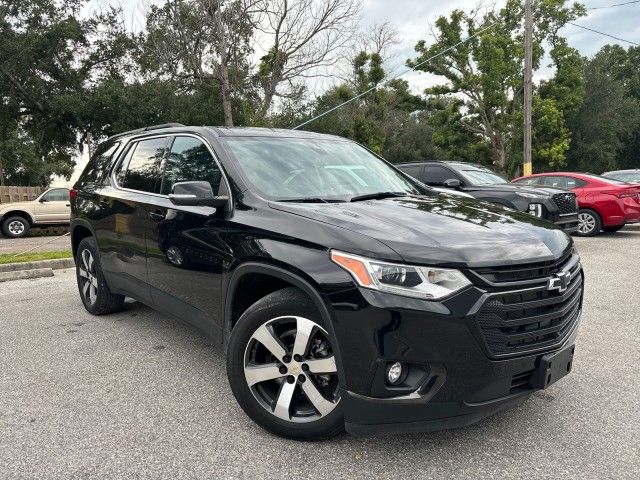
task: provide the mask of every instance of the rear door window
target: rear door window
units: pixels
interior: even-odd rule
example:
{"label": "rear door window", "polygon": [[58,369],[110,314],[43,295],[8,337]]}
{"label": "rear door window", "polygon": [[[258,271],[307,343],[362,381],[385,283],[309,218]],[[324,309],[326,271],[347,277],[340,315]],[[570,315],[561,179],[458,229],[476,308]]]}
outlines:
{"label": "rear door window", "polygon": [[460,180],[456,174],[452,172],[447,168],[439,165],[426,165],[422,181],[430,185],[443,185],[446,180],[452,179],[456,179]]}
{"label": "rear door window", "polygon": [[423,169],[423,165],[403,165],[400,169],[405,173],[418,180],[422,182],[424,181]]}
{"label": "rear door window", "polygon": [[162,160],[166,153],[168,141],[169,137],[158,137],[153,139],[142,140],[134,144],[129,150],[125,158],[117,175],[118,181],[122,187],[135,190],[152,193],[159,193],[160,189],[161,170]]}
{"label": "rear door window", "polygon": [[174,183],[188,181],[208,181],[210,184],[215,195],[219,194],[221,184],[222,174],[215,160],[206,145],[198,138],[187,136],[176,136],[172,145],[166,162],[164,174],[160,189],[160,193],[166,195],[171,194]]}

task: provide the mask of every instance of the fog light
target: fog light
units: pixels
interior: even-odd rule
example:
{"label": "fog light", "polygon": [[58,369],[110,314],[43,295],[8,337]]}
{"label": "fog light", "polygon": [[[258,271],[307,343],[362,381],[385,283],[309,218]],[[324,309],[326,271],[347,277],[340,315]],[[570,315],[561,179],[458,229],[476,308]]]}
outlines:
{"label": "fog light", "polygon": [[399,362],[395,362],[388,367],[387,372],[387,379],[389,383],[393,385],[398,383],[402,377],[403,371],[403,365]]}

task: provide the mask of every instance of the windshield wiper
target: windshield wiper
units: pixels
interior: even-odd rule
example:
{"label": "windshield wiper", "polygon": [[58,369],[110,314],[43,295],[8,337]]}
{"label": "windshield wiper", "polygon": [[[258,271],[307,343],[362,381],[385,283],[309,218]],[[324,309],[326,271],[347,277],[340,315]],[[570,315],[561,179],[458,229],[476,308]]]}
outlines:
{"label": "windshield wiper", "polygon": [[340,200],[332,199],[327,199],[319,197],[301,197],[303,198],[284,199],[276,200],[281,202],[302,203],[340,203],[344,201]]}
{"label": "windshield wiper", "polygon": [[353,197],[350,200],[350,202],[362,201],[374,199],[380,199],[398,197],[403,197],[409,195],[404,192],[393,192],[378,192],[369,194],[365,194]]}

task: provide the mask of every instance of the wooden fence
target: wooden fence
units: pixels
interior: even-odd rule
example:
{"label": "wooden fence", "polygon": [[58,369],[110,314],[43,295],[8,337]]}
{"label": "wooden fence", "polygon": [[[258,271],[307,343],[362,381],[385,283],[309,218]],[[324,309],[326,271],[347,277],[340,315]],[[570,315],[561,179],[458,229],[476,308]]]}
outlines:
{"label": "wooden fence", "polygon": [[41,187],[28,187],[6,186],[0,186],[0,204],[22,201],[34,200],[44,189]]}

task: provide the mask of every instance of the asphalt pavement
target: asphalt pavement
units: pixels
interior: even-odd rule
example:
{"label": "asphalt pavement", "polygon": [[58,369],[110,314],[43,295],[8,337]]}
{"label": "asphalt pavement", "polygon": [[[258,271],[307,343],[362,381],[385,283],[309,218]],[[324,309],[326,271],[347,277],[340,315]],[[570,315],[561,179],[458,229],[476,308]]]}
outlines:
{"label": "asphalt pavement", "polygon": [[70,236],[60,236],[64,233],[59,233],[54,236],[36,236],[13,239],[7,238],[0,236],[0,254],[13,253],[21,253],[31,249],[33,253],[41,252],[71,250]]}
{"label": "asphalt pavement", "polygon": [[631,227],[615,234],[576,240],[587,273],[584,311],[572,374],[545,391],[534,394],[527,402],[467,428],[442,432],[361,439],[345,435],[323,443],[299,443],[274,437],[253,424],[238,407],[228,387],[223,353],[198,331],[134,302],[121,314],[94,318],[81,307],[72,270],[57,271],[55,277],[0,284],[0,478],[288,478],[442,478],[605,479],[640,478],[640,344],[640,227]]}

